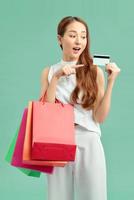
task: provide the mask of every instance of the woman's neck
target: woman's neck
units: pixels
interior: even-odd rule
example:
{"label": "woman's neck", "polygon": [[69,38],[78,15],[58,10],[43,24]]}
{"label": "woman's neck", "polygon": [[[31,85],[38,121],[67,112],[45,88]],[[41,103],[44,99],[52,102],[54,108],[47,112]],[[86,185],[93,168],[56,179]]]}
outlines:
{"label": "woman's neck", "polygon": [[64,60],[62,57],[61,62],[63,64],[76,64],[77,62],[77,60]]}
{"label": "woman's neck", "polygon": [[63,55],[62,56],[62,60],[66,62],[77,62],[78,61],[78,57],[77,59],[75,58],[73,58]]}

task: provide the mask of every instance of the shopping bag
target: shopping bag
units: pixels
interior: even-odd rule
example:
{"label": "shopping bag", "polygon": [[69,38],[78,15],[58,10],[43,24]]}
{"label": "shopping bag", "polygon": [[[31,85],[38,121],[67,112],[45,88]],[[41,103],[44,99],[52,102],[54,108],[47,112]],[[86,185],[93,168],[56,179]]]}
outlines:
{"label": "shopping bag", "polygon": [[[12,141],[10,145],[7,153],[5,157],[5,159],[10,165],[11,163],[13,154],[17,138],[19,129],[19,126],[16,130],[15,134]],[[17,167],[20,171],[29,176],[36,177],[40,177],[41,173],[38,171],[33,170],[29,169],[25,169],[20,167]]]}
{"label": "shopping bag", "polygon": [[68,162],[62,161],[53,161],[33,160],[32,161],[31,156],[32,140],[32,124],[33,126],[32,121],[32,101],[29,101],[28,108],[27,118],[26,127],[24,142],[23,149],[23,163],[28,164],[36,165],[47,166],[53,166],[64,167],[67,163]]}
{"label": "shopping bag", "polygon": [[44,103],[40,101],[33,101],[33,113],[32,140],[32,159],[39,160],[45,160],[74,161],[75,159],[76,148],[75,139],[74,117],[74,110],[72,105],[70,104],[64,104],[59,101],[54,103],[44,102]]}
{"label": "shopping bag", "polygon": [[23,164],[22,160],[23,148],[25,133],[26,128],[27,114],[28,109],[26,108],[24,111],[24,112],[21,123],[17,139],[13,155],[12,159],[11,164],[12,165],[16,167],[26,168],[35,170],[46,173],[52,173],[53,171],[53,167],[51,166],[37,166],[33,165]]}

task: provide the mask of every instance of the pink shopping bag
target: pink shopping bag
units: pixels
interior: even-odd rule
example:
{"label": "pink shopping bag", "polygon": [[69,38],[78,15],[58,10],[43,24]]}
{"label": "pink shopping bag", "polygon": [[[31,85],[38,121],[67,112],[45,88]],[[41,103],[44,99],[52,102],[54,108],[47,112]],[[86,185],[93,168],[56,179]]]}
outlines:
{"label": "pink shopping bag", "polygon": [[52,103],[46,102],[42,103],[41,101],[33,101],[33,125],[32,130],[33,134],[32,145],[32,159],[38,160],[45,160],[74,161],[75,159],[76,148],[75,139],[74,117],[74,110],[72,105],[70,104],[64,104],[58,101],[56,103]]}
{"label": "pink shopping bag", "polygon": [[23,150],[23,146],[25,134],[26,124],[27,117],[27,113],[28,109],[26,107],[23,113],[23,117],[22,118],[20,127],[16,143],[14,151],[12,158],[11,165],[16,166],[14,167],[19,167],[23,168],[30,169],[46,173],[50,173],[50,175],[53,171],[53,167],[51,166],[38,166],[27,164],[23,164],[22,160]]}

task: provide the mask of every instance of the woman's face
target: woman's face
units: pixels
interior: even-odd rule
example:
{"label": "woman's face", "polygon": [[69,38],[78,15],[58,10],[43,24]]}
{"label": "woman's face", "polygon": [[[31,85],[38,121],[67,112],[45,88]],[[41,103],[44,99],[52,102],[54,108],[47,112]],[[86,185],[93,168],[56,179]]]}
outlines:
{"label": "woman's face", "polygon": [[66,31],[64,34],[64,35],[62,38],[59,34],[58,36],[59,44],[62,45],[63,51],[63,59],[66,61],[78,60],[79,57],[81,53],[82,53],[86,46],[87,42],[87,38],[86,27],[81,23],[76,21],[74,22],[73,22],[67,26]]}

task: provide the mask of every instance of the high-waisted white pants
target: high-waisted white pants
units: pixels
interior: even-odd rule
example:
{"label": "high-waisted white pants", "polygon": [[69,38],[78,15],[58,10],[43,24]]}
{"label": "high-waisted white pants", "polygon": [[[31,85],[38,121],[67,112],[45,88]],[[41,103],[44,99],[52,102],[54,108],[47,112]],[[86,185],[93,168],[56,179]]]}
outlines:
{"label": "high-waisted white pants", "polygon": [[77,145],[75,161],[74,162],[70,162],[64,167],[54,167],[53,174],[47,174],[48,191],[48,200],[75,200],[73,199],[80,200],[107,200],[107,188],[106,171],[106,167],[105,156],[102,144],[100,139],[100,135],[98,133],[90,131],[84,128],[79,125],[75,126],[76,136],[76,143]]}

